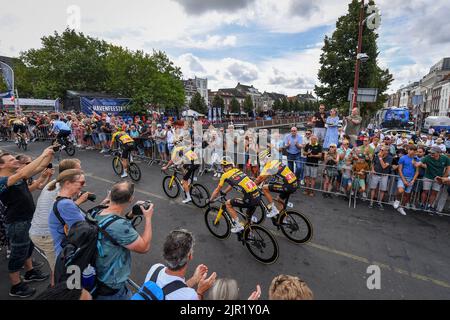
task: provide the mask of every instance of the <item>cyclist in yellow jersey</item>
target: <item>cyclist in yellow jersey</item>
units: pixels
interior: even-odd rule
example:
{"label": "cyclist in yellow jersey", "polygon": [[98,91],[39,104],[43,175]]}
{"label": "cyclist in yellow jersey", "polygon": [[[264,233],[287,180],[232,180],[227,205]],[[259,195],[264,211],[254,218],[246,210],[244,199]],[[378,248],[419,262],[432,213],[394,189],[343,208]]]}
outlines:
{"label": "cyclist in yellow jersey", "polygon": [[135,149],[134,144],[134,140],[124,131],[123,130],[121,126],[117,126],[116,130],[118,130],[112,136],[111,145],[113,146],[116,141],[118,143],[118,147],[121,151],[121,161],[124,169],[121,178],[124,178],[128,176],[127,172],[128,168],[128,161],[129,153],[133,150]]}
{"label": "cyclist in yellow jersey", "polygon": [[10,119],[10,124],[12,124],[15,141],[16,145],[18,142],[18,133],[25,134],[24,138],[25,138],[27,143],[28,143],[27,134],[26,136],[27,130],[26,119],[25,117],[22,117],[11,120]]}
{"label": "cyclist in yellow jersey", "polygon": [[220,162],[224,172],[221,177],[218,185],[211,196],[210,201],[213,201],[220,192],[226,181],[229,185],[224,192],[227,193],[234,189],[244,194],[243,198],[234,198],[226,201],[226,207],[232,218],[233,226],[231,229],[232,234],[242,231],[244,229],[239,220],[236,210],[232,207],[247,208],[247,214],[250,218],[259,204],[261,195],[259,190],[254,181],[250,179],[247,175],[234,166],[234,164],[230,158],[226,157]]}
{"label": "cyclist in yellow jersey", "polygon": [[182,184],[186,197],[182,202],[187,203],[191,202],[192,200],[190,193],[190,184],[194,177],[196,170],[201,166],[197,162],[199,159],[198,155],[195,152],[190,145],[181,145],[183,141],[183,137],[182,136],[177,139],[174,142],[175,147],[172,152],[171,157],[167,165],[162,167],[163,171],[167,170],[168,167],[173,164],[180,166],[184,169],[185,173],[182,179]]}
{"label": "cyclist in yellow jersey", "polygon": [[[278,205],[280,209],[283,207],[284,203],[289,196],[297,190],[298,185],[298,181],[294,173],[285,165],[280,160],[271,159],[269,149],[259,154],[260,161],[263,162],[267,161],[255,182],[258,186],[269,178],[273,177],[274,179],[267,184],[263,185],[262,189],[265,196],[271,206],[271,212],[267,213],[267,217],[270,218],[275,217],[279,212]],[[276,200],[276,204],[274,204],[272,196],[270,192],[274,192],[279,194]]]}

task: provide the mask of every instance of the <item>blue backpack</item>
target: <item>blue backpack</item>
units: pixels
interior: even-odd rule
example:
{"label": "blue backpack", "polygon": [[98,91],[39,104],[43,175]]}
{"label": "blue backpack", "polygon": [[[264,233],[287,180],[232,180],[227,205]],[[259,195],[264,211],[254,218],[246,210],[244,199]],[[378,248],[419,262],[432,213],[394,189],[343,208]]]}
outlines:
{"label": "blue backpack", "polygon": [[162,288],[156,284],[158,277],[160,273],[164,268],[164,266],[159,266],[153,273],[149,281],[145,282],[138,292],[134,294],[131,298],[131,300],[164,300],[167,295],[179,289],[187,287],[187,286],[184,282],[180,280],[176,280],[167,284]]}

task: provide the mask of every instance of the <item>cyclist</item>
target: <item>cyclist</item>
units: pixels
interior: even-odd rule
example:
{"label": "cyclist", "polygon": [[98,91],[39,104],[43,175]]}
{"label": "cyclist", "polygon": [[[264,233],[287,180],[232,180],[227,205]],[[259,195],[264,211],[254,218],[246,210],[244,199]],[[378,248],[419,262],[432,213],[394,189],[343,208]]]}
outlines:
{"label": "cyclist", "polygon": [[161,167],[164,172],[170,165],[174,164],[179,167],[181,164],[185,172],[185,173],[182,179],[182,186],[185,192],[186,198],[181,202],[188,203],[192,201],[190,193],[190,184],[195,174],[195,171],[199,169],[200,165],[195,163],[199,158],[197,154],[193,149],[191,145],[182,145],[183,139],[182,135],[173,142],[175,146],[172,152],[171,158],[167,164],[168,165]]}
{"label": "cyclist", "polygon": [[128,166],[128,160],[130,152],[134,150],[135,149],[134,144],[134,140],[123,130],[122,126],[117,126],[116,129],[117,130],[112,136],[111,145],[113,146],[116,141],[118,144],[118,148],[121,152],[121,160],[123,167],[123,172],[121,176],[121,178],[125,178],[129,175],[127,174]]}
{"label": "cyclist", "polygon": [[23,135],[24,133],[25,135],[25,136],[22,137],[25,139],[26,143],[28,143],[28,140],[26,135],[27,130],[26,119],[26,117],[19,117],[11,121],[13,127],[13,131],[15,139],[15,143],[18,144],[19,140],[18,137],[19,133]]}
{"label": "cyclist", "polygon": [[50,134],[54,133],[58,133],[57,134],[56,138],[58,143],[62,146],[61,149],[65,149],[67,144],[66,139],[71,133],[71,129],[68,124],[61,120],[59,115],[55,115],[51,118],[54,118],[52,128]]}
{"label": "cyclist", "polygon": [[267,184],[264,184],[262,188],[263,192],[271,207],[271,211],[265,215],[269,218],[275,217],[280,212],[273,200],[273,198],[270,192],[274,192],[279,194],[276,200],[281,209],[289,195],[295,192],[298,186],[298,181],[295,174],[285,165],[280,161],[275,159],[271,159],[270,151],[268,149],[260,153],[259,157],[261,162],[267,161],[255,182],[258,186],[269,178],[275,178]]}
{"label": "cyclist", "polygon": [[229,185],[224,192],[229,193],[233,188],[244,195],[243,198],[234,198],[226,201],[226,207],[233,220],[233,226],[231,229],[231,233],[237,233],[243,230],[244,228],[240,222],[236,210],[232,207],[247,208],[247,215],[251,216],[255,210],[255,208],[259,205],[261,194],[255,182],[252,180],[244,173],[236,167],[230,157],[224,157],[221,162],[222,167],[224,172],[221,177],[218,185],[211,196],[210,201],[213,201],[220,192],[226,181]]}

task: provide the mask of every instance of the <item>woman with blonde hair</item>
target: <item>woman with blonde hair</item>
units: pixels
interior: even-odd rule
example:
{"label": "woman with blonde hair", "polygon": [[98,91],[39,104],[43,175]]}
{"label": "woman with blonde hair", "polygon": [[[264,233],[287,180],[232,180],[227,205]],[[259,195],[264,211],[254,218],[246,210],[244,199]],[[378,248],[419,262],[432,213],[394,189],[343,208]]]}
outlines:
{"label": "woman with blonde hair", "polygon": [[297,277],[288,275],[279,275],[273,279],[269,289],[269,300],[313,300],[314,298],[313,293],[304,281]]}
{"label": "woman with blonde hair", "polygon": [[[221,279],[216,279],[213,285],[208,291],[207,300],[239,300],[239,287],[237,282],[235,279],[223,278]],[[259,285],[257,285],[256,290],[251,293],[247,300],[259,300],[261,294],[261,290]]]}

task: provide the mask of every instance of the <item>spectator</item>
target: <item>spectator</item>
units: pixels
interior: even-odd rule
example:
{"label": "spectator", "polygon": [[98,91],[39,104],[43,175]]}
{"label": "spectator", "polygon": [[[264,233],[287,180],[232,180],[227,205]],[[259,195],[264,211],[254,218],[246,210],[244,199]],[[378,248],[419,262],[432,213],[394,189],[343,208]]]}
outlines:
{"label": "spectator", "polygon": [[318,139],[314,134],[311,138],[311,142],[306,145],[305,150],[307,157],[305,168],[305,184],[306,188],[310,188],[310,190],[306,189],[305,188],[304,195],[314,196],[315,181],[316,181],[318,170],[318,163],[322,156],[322,147],[319,143]]}
{"label": "spectator", "polygon": [[83,289],[69,289],[66,282],[61,282],[55,286],[47,289],[33,300],[48,300],[52,301],[73,300],[92,300],[92,296],[87,290]]}
{"label": "spectator", "polygon": [[[298,179],[300,180],[301,163],[300,158],[300,153],[303,146],[302,141],[302,137],[297,132],[297,128],[292,126],[291,130],[291,134],[286,136],[284,140],[284,145],[287,150],[287,154],[288,166],[291,171],[294,172]],[[295,164],[295,171],[294,168],[294,162]]]}
{"label": "spectator", "polygon": [[167,138],[167,147],[169,155],[171,155],[174,147],[174,143],[175,135],[173,128],[168,124],[166,124],[165,127]]}
{"label": "spectator", "polygon": [[[214,283],[212,287],[208,291],[207,300],[239,300],[239,289],[238,284],[236,280],[232,279],[222,278],[224,279],[217,279]],[[256,290],[251,293],[247,300],[259,300],[261,293],[261,289],[259,285],[257,285]]]}
{"label": "spectator", "polygon": [[418,160],[414,157],[417,149],[416,146],[412,145],[408,147],[408,154],[401,157],[399,161],[399,165],[398,170],[399,178],[397,184],[397,194],[393,206],[399,212],[403,215],[406,215],[406,213],[403,208],[404,207],[399,207],[401,203],[402,206],[409,202],[411,192],[419,174],[418,167],[414,167],[414,163]]}
{"label": "spectator", "polygon": [[433,138],[432,134],[428,134],[425,142],[425,146],[429,148],[430,148],[435,144]]}
{"label": "spectator", "polygon": [[377,203],[379,210],[385,210],[381,202],[383,201],[384,195],[388,188],[389,175],[391,172],[391,166],[393,157],[389,154],[389,147],[383,146],[380,150],[378,154],[374,157],[373,162],[369,184],[369,187],[371,191],[371,199],[369,204],[369,208],[373,208],[373,202],[375,198],[376,189],[379,188],[379,195],[377,198]]}
{"label": "spectator", "polygon": [[358,147],[356,152],[359,154],[364,154],[366,162],[369,164],[371,163],[374,155],[374,150],[370,145],[369,137],[366,135],[365,137],[364,135],[362,142],[363,142],[361,146]]}
{"label": "spectator", "polygon": [[433,145],[438,147],[442,150],[440,151],[445,154],[446,152],[446,145],[444,144],[444,140],[441,138],[437,138],[436,141],[437,142]]}
{"label": "spectator", "polygon": [[274,278],[271,283],[269,290],[269,300],[313,300],[314,298],[313,293],[306,283],[297,277],[288,275],[279,275]]}
{"label": "spectator", "polygon": [[[206,292],[213,284],[216,278],[216,273],[214,272],[207,278],[208,269],[207,266],[202,264],[198,265],[194,273],[193,277],[186,281],[185,278],[188,265],[193,258],[194,237],[190,232],[184,229],[172,230],[166,238],[163,248],[163,256],[166,266],[162,264],[156,264],[151,267],[146,277],[145,282],[149,281],[154,272],[158,269],[160,269],[157,279],[156,284],[162,288],[170,283],[176,281],[180,281],[187,285],[166,295],[166,300],[202,300]],[[197,289],[193,289],[196,285]]]}
{"label": "spectator", "polygon": [[325,124],[327,121],[327,116],[325,110],[325,105],[321,104],[319,107],[319,111],[315,113],[312,119],[312,121],[314,124],[314,128],[313,133],[318,139],[321,144],[324,140],[326,131]]}
{"label": "spectator", "polygon": [[353,108],[351,114],[345,118],[346,126],[345,132],[350,138],[350,140],[351,144],[356,145],[356,143],[357,135],[360,130],[361,122],[362,122],[362,118],[359,114],[359,109],[357,108]]}
{"label": "spectator", "polygon": [[[146,253],[150,250],[150,246],[152,237],[152,219],[154,207],[152,203],[147,210],[141,204],[141,209],[146,222],[142,236],[139,235],[130,222],[125,219],[126,209],[133,202],[134,186],[131,182],[123,181],[115,184],[112,188],[110,194],[110,202],[108,207],[100,212],[95,218],[99,223],[115,216],[121,217],[117,221],[108,225],[106,230],[109,234],[118,244],[113,244],[108,238],[102,237],[99,243],[102,249],[98,256],[96,261],[97,275],[99,282],[96,293],[96,300],[125,300],[131,298],[131,293],[126,286],[126,282],[131,272],[131,252],[142,253]],[[128,218],[133,218],[132,213],[127,213]]]}
{"label": "spectator", "polygon": [[441,190],[441,185],[439,181],[435,181],[435,177],[447,177],[449,172],[450,160],[446,155],[441,155],[441,149],[437,146],[433,146],[430,151],[430,154],[424,157],[421,161],[416,163],[415,165],[426,169],[425,170],[423,185],[423,191],[421,196],[422,204],[426,206],[421,208],[422,209],[434,211],[433,204],[437,194]]}
{"label": "spectator", "polygon": [[323,146],[324,149],[328,149],[331,144],[335,144],[337,145],[339,138],[338,128],[339,122],[339,118],[337,114],[337,111],[334,107],[330,112],[330,116],[326,119],[326,123],[325,125],[327,129]]}
{"label": "spectator", "polygon": [[365,198],[367,197],[366,190],[366,185],[365,181],[366,175],[369,171],[370,169],[365,156],[364,154],[358,154],[358,158],[354,164],[352,169],[354,174],[354,185],[363,196]]}
{"label": "spectator", "polygon": [[[46,259],[49,264],[51,272],[50,279],[50,285],[54,286],[54,279],[53,277],[56,259],[54,247],[49,227],[48,218],[54,202],[60,189],[59,184],[56,184],[56,188],[52,190],[49,190],[50,184],[47,184],[42,191],[37,201],[36,206],[31,223],[31,227],[29,233],[32,241],[40,250],[44,252]],[[80,161],[77,159],[65,159],[60,162],[58,167],[59,171],[58,174],[59,174],[68,169],[81,169]],[[80,199],[78,204],[82,204]]]}
{"label": "spectator", "polygon": [[323,173],[324,179],[324,190],[323,194],[322,194],[324,198],[332,198],[331,192],[332,192],[333,183],[338,175],[337,165],[339,161],[339,155],[337,152],[337,148],[336,144],[329,144],[329,150],[325,153],[324,158],[324,162],[326,166]]}
{"label": "spectator", "polygon": [[[44,151],[42,155],[28,165],[19,170],[20,165],[18,159],[7,153],[0,154],[0,199],[4,212],[6,232],[11,248],[11,252],[8,264],[8,268],[11,287],[9,296],[25,298],[31,296],[35,293],[35,289],[28,286],[25,282],[39,281],[43,281],[47,279],[49,275],[45,275],[39,270],[33,268],[31,257],[34,249],[34,246],[29,236],[29,231],[35,207],[32,195],[26,182],[26,179],[44,170],[52,159],[54,153],[51,146]],[[25,265],[25,271],[24,282],[21,281],[20,274],[20,270]]]}
{"label": "spectator", "polygon": [[[88,192],[84,193],[76,202],[72,199],[80,195],[82,189],[86,182],[83,171],[76,169],[68,169],[58,175],[57,179],[50,183],[47,190],[54,191],[59,182],[60,188],[56,200],[58,201],[51,209],[48,219],[49,228],[54,243],[55,255],[58,256],[65,244],[66,237],[69,229],[76,222],[84,220],[85,216],[82,211],[78,206],[79,203],[86,201],[89,194]],[[60,218],[57,217],[57,213],[52,209],[56,209],[59,213]]]}
{"label": "spectator", "polygon": [[160,160],[165,161],[167,160],[166,147],[167,136],[166,135],[166,131],[162,129],[162,125],[158,123],[157,128],[157,129],[154,136],[160,158]]}
{"label": "spectator", "polygon": [[392,143],[391,137],[389,136],[385,136],[383,141],[384,145],[386,145],[389,149],[389,153],[393,156],[397,155],[396,154],[396,149],[394,145]]}

